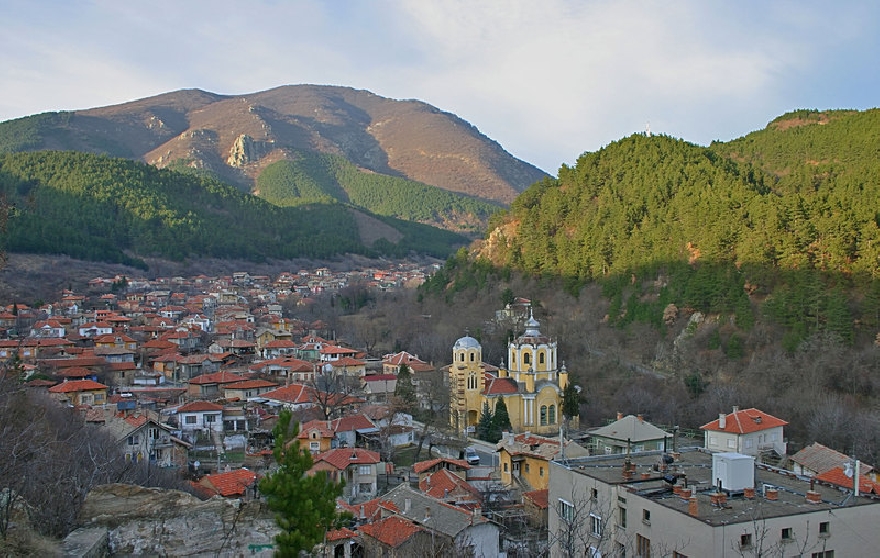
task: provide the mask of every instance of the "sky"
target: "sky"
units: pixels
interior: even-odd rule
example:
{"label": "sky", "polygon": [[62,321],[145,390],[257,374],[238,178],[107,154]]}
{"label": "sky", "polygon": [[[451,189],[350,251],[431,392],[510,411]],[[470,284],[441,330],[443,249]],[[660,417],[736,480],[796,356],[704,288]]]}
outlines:
{"label": "sky", "polygon": [[587,0],[155,0],[0,0],[4,22],[0,43],[0,121],[43,112],[108,106],[188,87],[220,94],[247,94],[282,85],[306,83],[349,86],[394,99],[418,99],[465,119],[514,155],[554,175],[562,164],[572,165],[582,153],[596,151],[614,141],[646,129],[702,145],[734,139],[761,128],[776,117],[796,109],[871,108],[880,106],[880,1],[669,0],[665,1]]}

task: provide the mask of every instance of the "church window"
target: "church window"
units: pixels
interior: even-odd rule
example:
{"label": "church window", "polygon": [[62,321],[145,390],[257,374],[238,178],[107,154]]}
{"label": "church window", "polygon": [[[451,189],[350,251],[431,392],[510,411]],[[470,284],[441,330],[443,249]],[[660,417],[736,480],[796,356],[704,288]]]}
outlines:
{"label": "church window", "polygon": [[548,411],[548,421],[550,425],[556,424],[556,409],[555,405],[550,405]]}
{"label": "church window", "polygon": [[547,425],[548,415],[548,409],[546,405],[542,405],[540,408],[540,424],[541,426],[545,426]]}
{"label": "church window", "polygon": [[526,364],[530,364],[530,353],[526,352],[523,355],[523,363]]}
{"label": "church window", "polygon": [[475,354],[476,353],[472,352],[470,354],[470,361],[473,362],[475,361]]}
{"label": "church window", "polygon": [[468,389],[476,389],[477,386],[476,375],[472,374],[468,376]]}
{"label": "church window", "polygon": [[463,362],[465,361],[465,357],[464,353],[461,353],[460,356],[460,361]]}
{"label": "church window", "polygon": [[540,354],[539,352],[539,363],[543,365],[545,362],[545,355],[542,351]]}
{"label": "church window", "polygon": [[[510,356],[511,364],[514,364],[516,361],[516,354],[515,352],[511,352],[511,358]],[[0,356],[5,356],[5,354],[0,354]]]}

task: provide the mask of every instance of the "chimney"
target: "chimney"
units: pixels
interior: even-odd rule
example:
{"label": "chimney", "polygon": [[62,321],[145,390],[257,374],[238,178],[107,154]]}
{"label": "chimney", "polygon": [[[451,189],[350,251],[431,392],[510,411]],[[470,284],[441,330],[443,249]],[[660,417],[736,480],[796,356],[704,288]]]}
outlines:
{"label": "chimney", "polygon": [[365,506],[363,505],[361,505],[359,510],[361,519],[365,519],[366,518],[365,513]]}
{"label": "chimney", "polygon": [[754,499],[755,495],[755,491],[754,487],[745,487],[743,490],[743,496],[748,499]]}
{"label": "chimney", "polygon": [[623,416],[622,412],[617,411],[617,420],[621,420],[623,417]]}
{"label": "chimney", "polygon": [[695,490],[692,491],[689,499],[688,500],[688,514],[693,517],[699,517],[699,511],[698,502]]}
{"label": "chimney", "polygon": [[859,498],[860,494],[859,478],[860,476],[860,461],[856,458],[855,465],[853,474],[854,492],[854,496]]}
{"label": "chimney", "polygon": [[[719,424],[719,428],[723,430],[724,429],[726,428],[726,415],[722,413],[723,414],[719,414],[719,418],[718,420]],[[736,412],[736,407],[734,407],[734,412]]]}
{"label": "chimney", "polygon": [[405,498],[404,503],[404,509],[403,513],[407,515],[410,511],[411,507],[411,499],[409,498]]}
{"label": "chimney", "polygon": [[774,501],[778,499],[778,489],[775,487],[771,487],[765,486],[764,493],[765,499]]}
{"label": "chimney", "polygon": [[640,423],[644,422],[643,421],[643,417],[640,413],[637,417]]}
{"label": "chimney", "polygon": [[739,412],[739,406],[733,406],[733,413],[735,414]]}

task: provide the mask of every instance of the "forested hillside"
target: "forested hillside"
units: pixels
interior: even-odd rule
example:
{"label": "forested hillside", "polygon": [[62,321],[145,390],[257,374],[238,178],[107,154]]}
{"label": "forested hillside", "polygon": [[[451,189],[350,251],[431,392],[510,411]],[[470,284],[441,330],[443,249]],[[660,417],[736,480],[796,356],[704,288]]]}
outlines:
{"label": "forested hillside", "polygon": [[271,203],[281,206],[294,206],[317,202],[324,203],[341,202],[364,208],[373,213],[471,233],[483,232],[490,216],[499,210],[502,206],[402,178],[360,170],[342,156],[300,151],[292,160],[279,161],[267,166],[257,179],[256,193]]}
{"label": "forested hillside", "polygon": [[667,305],[732,315],[740,327],[749,328],[757,315],[766,315],[790,330],[789,346],[794,347],[814,330],[829,329],[850,343],[860,328],[876,328],[880,314],[880,158],[880,110],[819,113],[801,111],[778,118],[765,129],[732,142],[701,147],[670,137],[635,135],[613,143],[598,152],[584,154],[573,167],[562,166],[558,179],[546,179],[521,194],[508,213],[494,220],[493,229],[480,254],[495,263],[532,273],[563,276],[572,291],[592,280],[600,280],[611,303],[609,320],[623,324],[639,319],[662,326]]}
{"label": "forested hillside", "polygon": [[[5,247],[6,251],[67,254],[75,258],[140,265],[144,256],[179,260],[198,257],[233,258],[255,261],[304,257],[327,258],[347,253],[402,256],[412,253],[443,257],[466,241],[463,237],[433,228],[387,217],[372,216],[343,204],[315,204],[294,208],[281,208],[204,176],[182,174],[127,160],[72,152],[40,152],[0,155],[0,186],[7,208]],[[355,223],[373,223],[380,239],[368,243]],[[361,213],[363,218],[354,218],[353,213]]]}

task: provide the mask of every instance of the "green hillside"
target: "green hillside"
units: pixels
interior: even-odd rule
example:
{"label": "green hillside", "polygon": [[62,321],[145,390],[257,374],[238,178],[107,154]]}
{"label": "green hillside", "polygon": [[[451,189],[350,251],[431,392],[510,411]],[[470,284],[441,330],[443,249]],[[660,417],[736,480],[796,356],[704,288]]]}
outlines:
{"label": "green hillside", "polygon": [[802,111],[781,117],[762,130],[735,141],[703,147],[668,137],[635,135],[613,143],[598,152],[583,154],[573,167],[562,166],[557,179],[547,179],[524,192],[504,215],[496,218],[482,254],[498,266],[509,266],[532,274],[562,276],[572,292],[590,281],[599,280],[612,304],[608,319],[623,325],[637,319],[663,326],[663,309],[670,304],[734,316],[740,327],[749,328],[758,311],[790,329],[790,347],[814,331],[828,328],[851,342],[857,326],[877,326],[880,308],[880,110],[819,113]]}
{"label": "green hillside", "polygon": [[267,166],[257,179],[257,189],[261,197],[278,206],[292,206],[306,203],[338,201],[364,208],[373,213],[423,223],[443,225],[453,216],[461,229],[479,230],[491,215],[500,209],[498,205],[411,180],[362,170],[341,156],[302,151],[297,153],[296,160],[282,160]]}
{"label": "green hillside", "polygon": [[395,231],[396,243],[382,238],[368,246],[363,243],[351,213],[357,209],[341,204],[315,204],[294,208],[280,208],[208,177],[167,171],[133,161],[72,152],[38,152],[0,155],[0,187],[10,207],[5,243],[6,251],[65,254],[82,259],[143,265],[141,258],[156,257],[178,260],[196,257],[232,258],[256,261],[305,257],[326,258],[346,253],[399,256],[414,252],[443,258],[466,240],[455,234],[386,217],[372,217],[377,224]]}

